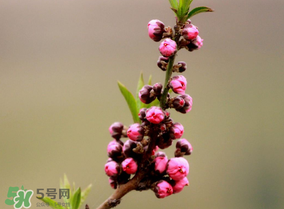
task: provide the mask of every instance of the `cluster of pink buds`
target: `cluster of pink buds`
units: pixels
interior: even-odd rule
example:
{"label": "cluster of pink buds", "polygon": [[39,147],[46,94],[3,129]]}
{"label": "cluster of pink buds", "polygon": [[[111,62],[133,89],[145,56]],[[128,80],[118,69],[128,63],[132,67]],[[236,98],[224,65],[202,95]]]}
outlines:
{"label": "cluster of pink buds", "polygon": [[[140,123],[134,123],[128,128],[117,122],[111,125],[109,129],[110,133],[114,140],[109,143],[107,149],[109,159],[105,165],[105,171],[109,178],[110,186],[115,189],[118,185],[126,183],[131,180],[131,175],[135,175],[139,171],[145,176],[135,190],[141,190],[152,189],[158,198],[163,198],[172,194],[182,191],[185,186],[189,185],[187,177],[189,170],[189,165],[187,161],[183,156],[192,154],[192,145],[185,139],[179,139],[183,136],[184,128],[182,124],[173,122],[168,111],[164,110],[160,107],[153,106],[149,108],[142,108],[139,113]],[[160,98],[162,92],[162,88],[161,84],[155,84],[152,86],[144,86],[140,91],[139,95],[142,102],[147,103],[156,98]],[[164,149],[172,145],[174,140],[178,140],[176,144],[175,158],[168,159],[165,153],[157,150]],[[123,137],[127,138],[124,143],[121,139]]]}
{"label": "cluster of pink buds", "polygon": [[[184,133],[184,128],[182,124],[174,121],[170,116],[170,112],[167,109],[171,108],[181,113],[188,113],[192,108],[192,97],[186,94],[187,86],[187,79],[182,75],[178,74],[172,76],[173,73],[183,73],[187,68],[187,64],[182,61],[178,61],[175,65],[174,61],[176,53],[183,48],[189,51],[199,49],[203,44],[203,39],[200,38],[198,28],[188,20],[184,22],[178,22],[172,31],[172,27],[165,27],[164,23],[155,19],[148,22],[148,33],[150,38],[156,42],[161,41],[159,49],[162,56],[158,57],[157,65],[161,70],[166,71],[166,78],[164,86],[160,83],[156,83],[153,85],[144,85],[137,93],[142,105],[137,118],[136,122],[127,127],[119,122],[115,122],[110,126],[109,131],[113,139],[107,146],[107,150],[109,159],[105,165],[105,172],[109,177],[109,183],[111,187],[115,189],[124,184],[131,183],[131,188],[139,191],[151,189],[158,198],[163,198],[175,193],[179,193],[188,185],[189,163],[183,156],[191,154],[193,150],[192,146],[186,139],[182,137]],[[168,159],[165,152],[159,151],[171,146],[174,142],[176,149],[174,153],[175,157]],[[160,102],[160,106],[154,106],[150,104],[156,100]],[[174,92],[174,96],[171,96],[170,91]]]}
{"label": "cluster of pink buds", "polygon": [[[159,50],[160,52],[165,58],[173,56],[179,49],[184,48],[190,51],[196,50],[201,48],[203,44],[203,40],[199,35],[199,31],[197,27],[190,22],[192,21],[188,19],[185,24],[181,25],[177,24],[178,27],[174,29],[178,31],[178,37],[173,35],[173,31],[172,31],[171,27],[165,27],[164,23],[159,20],[151,20],[148,24],[148,34],[151,39],[157,42],[164,38],[166,39],[160,43]],[[160,64],[158,60],[158,65],[162,65]],[[165,62],[167,61],[165,60],[161,60]],[[159,66],[160,68],[164,70],[164,69]]]}
{"label": "cluster of pink buds", "polygon": [[[131,175],[136,174],[139,170],[144,172],[145,176],[147,175],[143,181],[139,183],[138,190],[152,189],[158,198],[163,198],[172,194],[180,192],[185,186],[189,185],[187,177],[189,170],[189,165],[187,161],[183,156],[192,154],[192,145],[185,139],[180,139],[184,132],[184,128],[182,124],[173,122],[168,112],[159,107],[154,106],[141,109],[139,115],[142,123],[135,123],[128,128],[117,122],[111,125],[109,129],[110,133],[114,140],[109,143],[107,149],[109,159],[105,165],[105,171],[109,178],[110,186],[115,189],[118,185],[127,183],[131,179]],[[165,153],[157,150],[160,149],[164,149],[172,145],[172,141],[179,139],[176,144],[175,158],[168,159]],[[129,137],[123,143],[120,137]],[[113,130],[122,130],[115,135]],[[126,135],[122,133],[126,131]]]}

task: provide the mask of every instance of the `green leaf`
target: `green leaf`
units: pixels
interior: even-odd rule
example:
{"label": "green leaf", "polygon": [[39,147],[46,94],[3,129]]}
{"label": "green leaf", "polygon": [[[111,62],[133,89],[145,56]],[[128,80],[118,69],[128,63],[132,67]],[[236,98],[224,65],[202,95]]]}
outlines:
{"label": "green leaf", "polygon": [[148,81],[148,85],[152,85],[152,75],[150,75]]}
{"label": "green leaf", "polygon": [[133,95],[129,91],[122,83],[118,81],[118,84],[119,88],[127,103],[133,118],[134,123],[139,123],[140,121],[139,117],[138,116],[138,111],[136,101]]}
{"label": "green leaf", "polygon": [[53,200],[48,197],[40,198],[37,197],[38,199],[48,204],[49,204],[50,207],[54,209],[66,209],[64,207],[58,204],[57,203],[57,202]]}
{"label": "green leaf", "polygon": [[90,184],[83,192],[82,190],[81,197],[81,202],[79,206],[79,209],[83,203],[84,203],[87,198],[87,197],[89,194],[91,190],[92,184]]}
{"label": "green leaf", "polygon": [[188,18],[190,18],[195,15],[200,13],[207,12],[213,12],[213,9],[209,8],[210,7],[200,6],[202,7],[197,7],[191,10],[188,15]]}
{"label": "green leaf", "polygon": [[178,4],[177,0],[169,0],[170,3],[172,8],[173,9],[177,10],[178,8]]}
{"label": "green leaf", "polygon": [[179,3],[178,12],[178,16],[180,20],[183,20],[184,18],[187,14],[189,10],[190,5],[192,1],[193,0],[180,0]]}
{"label": "green leaf", "polygon": [[76,192],[74,194],[72,198],[71,205],[71,209],[78,209],[80,205],[81,201],[81,188],[78,188]]}
{"label": "green leaf", "polygon": [[60,187],[63,189],[68,189],[69,191],[69,196],[70,194],[69,200],[67,197],[63,196],[63,198],[66,204],[70,203],[70,201],[72,197],[72,193],[73,193],[71,189],[69,181],[66,174],[64,174],[63,181],[63,183],[60,178]]}
{"label": "green leaf", "polygon": [[139,98],[139,92],[142,88],[144,85],[143,73],[141,72],[138,82],[137,87],[136,98],[137,110],[139,111],[141,109],[142,105],[143,104]]}

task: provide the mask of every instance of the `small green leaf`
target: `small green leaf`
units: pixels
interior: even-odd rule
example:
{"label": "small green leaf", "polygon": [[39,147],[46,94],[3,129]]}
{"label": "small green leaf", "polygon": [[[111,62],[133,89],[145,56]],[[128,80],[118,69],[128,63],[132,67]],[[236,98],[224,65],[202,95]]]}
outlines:
{"label": "small green leaf", "polygon": [[63,198],[66,204],[68,204],[70,201],[72,197],[72,192],[69,181],[66,174],[64,174],[63,181],[63,183],[60,179],[60,187],[63,189],[68,189],[69,191],[69,200],[67,197],[63,196]]}
{"label": "small green leaf", "polygon": [[84,203],[87,198],[87,197],[89,194],[91,190],[92,185],[90,184],[83,192],[82,190],[81,197],[81,202],[79,206],[79,209],[83,203]]}
{"label": "small green leaf", "polygon": [[134,97],[131,93],[122,83],[118,81],[118,84],[119,88],[127,103],[132,115],[134,123],[139,123],[140,121],[139,117],[138,116],[138,111],[136,101]]}
{"label": "small green leaf", "polygon": [[66,209],[64,207],[60,205],[55,201],[49,198],[50,197],[38,198],[37,196],[38,199],[48,204],[49,204],[50,207],[54,209]]}
{"label": "small green leaf", "polygon": [[78,188],[76,192],[74,193],[71,203],[71,209],[78,209],[80,205],[81,201],[81,188]]}
{"label": "small green leaf", "polygon": [[143,73],[141,72],[138,82],[137,87],[136,97],[137,109],[139,111],[141,109],[142,105],[143,104],[139,98],[139,92],[142,88],[144,85]]}
{"label": "small green leaf", "polygon": [[188,18],[190,18],[195,15],[200,13],[207,12],[213,12],[213,9],[209,8],[210,7],[200,6],[202,7],[197,7],[191,10],[188,15]]}
{"label": "small green leaf", "polygon": [[181,0],[179,1],[178,14],[179,20],[183,20],[184,18],[187,14],[189,10],[190,5],[192,1],[193,0]]}
{"label": "small green leaf", "polygon": [[178,8],[178,4],[177,0],[169,0],[170,3],[172,8],[173,9],[177,10]]}
{"label": "small green leaf", "polygon": [[152,75],[149,76],[148,85],[152,85]]}

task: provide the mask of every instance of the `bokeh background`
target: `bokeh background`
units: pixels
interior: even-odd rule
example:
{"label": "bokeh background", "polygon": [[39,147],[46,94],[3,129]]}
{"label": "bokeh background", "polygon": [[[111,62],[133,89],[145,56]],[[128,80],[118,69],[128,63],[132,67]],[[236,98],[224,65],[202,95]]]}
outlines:
{"label": "bokeh background", "polygon": [[[160,19],[167,25],[174,25],[174,15],[167,0],[119,1],[79,0],[1,0],[0,5],[0,138],[1,142],[0,151],[1,178],[0,185],[0,207],[6,209],[13,208],[4,204],[9,186],[22,186],[35,191],[39,188],[59,188],[59,179],[66,173],[70,181],[83,188],[92,182],[93,188],[87,201],[91,209],[95,208],[113,192],[104,173],[104,165],[107,159],[106,147],[111,138],[108,132],[109,125],[116,121],[120,121],[127,125],[131,124],[131,116],[117,86],[118,79],[134,92],[139,75],[142,70],[146,80],[151,73],[154,82],[164,82],[164,73],[156,67],[156,61],[159,55],[158,44],[149,39],[147,32],[147,22],[152,19]],[[188,80],[188,92],[194,99],[193,110],[185,116],[171,111],[173,119],[182,123],[185,128],[184,136],[193,144],[194,150],[193,155],[188,158],[191,168],[189,177],[190,185],[182,193],[158,200],[151,191],[143,192],[133,192],[126,196],[117,208],[131,209],[156,208],[170,209],[174,208],[195,209],[284,209],[284,154],[284,113],[283,109],[284,95],[284,26],[283,0],[266,1],[262,0],[217,1],[195,0],[191,7],[204,5],[214,8],[215,13],[201,14],[192,18],[193,23],[198,26],[205,45],[200,50],[190,53],[184,50],[180,52],[177,59],[186,61],[189,67],[185,74]],[[32,208],[36,208],[37,200],[34,195],[32,199]],[[168,157],[173,157],[174,148],[167,150]]]}

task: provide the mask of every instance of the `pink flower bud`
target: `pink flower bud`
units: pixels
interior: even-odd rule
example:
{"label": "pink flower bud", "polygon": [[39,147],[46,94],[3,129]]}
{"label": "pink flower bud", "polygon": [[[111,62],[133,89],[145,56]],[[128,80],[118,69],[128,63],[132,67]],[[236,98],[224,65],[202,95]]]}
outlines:
{"label": "pink flower bud", "polygon": [[105,171],[108,176],[113,177],[111,176],[115,176],[117,175],[119,170],[119,166],[118,163],[117,163],[114,161],[110,161],[106,163],[105,166]]}
{"label": "pink flower bud", "polygon": [[174,55],[177,49],[177,47],[176,42],[168,38],[166,39],[162,42],[161,43],[159,47],[159,50],[162,55],[166,57],[170,57],[170,56]]}
{"label": "pink flower bud", "polygon": [[173,190],[172,186],[166,181],[162,180],[158,182],[154,190],[155,194],[157,197],[158,198],[163,198],[168,196],[172,194],[173,194]]}
{"label": "pink flower bud", "polygon": [[203,40],[200,36],[196,36],[198,37],[196,38],[195,43],[198,47],[198,49],[202,48],[200,47],[203,46]]}
{"label": "pink flower bud", "polygon": [[178,181],[176,181],[174,186],[173,187],[173,193],[178,193],[183,190],[184,186],[188,186],[189,185],[189,181],[188,181],[187,177],[184,177],[184,178]]}
{"label": "pink flower bud", "polygon": [[174,157],[176,158],[171,158],[168,163],[167,172],[172,179],[176,181],[178,181],[182,179],[188,175],[189,171],[189,165],[186,159],[182,157]]}
{"label": "pink flower bud", "polygon": [[184,128],[182,124],[178,123],[174,123],[172,127],[171,132],[173,132],[174,138],[177,139],[181,138],[181,136],[182,136],[184,132]]}
{"label": "pink flower bud", "polygon": [[114,140],[110,142],[107,147],[108,156],[112,158],[114,158],[120,156],[122,152],[122,145],[120,144],[115,140]]}
{"label": "pink flower bud", "polygon": [[146,86],[143,86],[141,90],[139,92],[139,98],[141,101],[142,102],[146,104],[148,104],[155,100],[156,98],[156,96],[153,90],[153,87],[149,85],[144,85]]}
{"label": "pink flower bud", "polygon": [[201,48],[203,45],[203,39],[199,36],[197,36],[196,39],[193,40],[189,42],[188,46],[187,44],[185,48],[190,51],[196,50]]}
{"label": "pink flower bud", "polygon": [[122,167],[123,171],[124,171],[128,174],[135,174],[137,170],[138,167],[136,162],[135,162],[133,158],[126,158],[122,163]]}
{"label": "pink flower bud", "polygon": [[150,122],[154,124],[158,124],[163,121],[165,116],[163,111],[160,107],[152,106],[151,108],[147,109],[146,114],[146,119]]}
{"label": "pink flower bud", "polygon": [[113,123],[109,128],[109,131],[112,137],[118,140],[119,138],[120,140],[123,128],[123,124],[119,122],[117,122]]}
{"label": "pink flower bud", "polygon": [[138,141],[142,140],[143,136],[144,132],[143,134],[143,129],[141,125],[139,123],[135,123],[133,124],[128,128],[127,133],[128,138],[129,138],[134,141]]}
{"label": "pink flower bud", "polygon": [[[173,106],[177,111],[182,113],[186,113],[190,111],[191,111],[193,102],[192,99],[192,97],[186,94],[182,95],[181,95],[175,98],[173,102]],[[179,106],[177,102],[179,102],[180,106]]]}
{"label": "pink flower bud", "polygon": [[176,109],[180,109],[184,107],[185,101],[181,96],[178,96],[174,98],[172,102],[172,107]]}
{"label": "pink flower bud", "polygon": [[165,172],[167,166],[168,160],[168,159],[165,153],[163,152],[157,152],[155,155],[155,161],[154,159],[155,165],[155,171],[158,171],[161,175],[164,171]]}
{"label": "pink flower bud", "polygon": [[182,95],[185,94],[186,87],[187,83],[187,81],[185,77],[181,75],[176,76],[172,77],[172,79],[170,83],[170,86],[175,93],[182,94]]}
{"label": "pink flower bud", "polygon": [[156,20],[151,20],[148,24],[148,34],[151,39],[157,42],[161,40],[163,36],[164,30],[165,32],[164,27],[164,23],[159,20],[158,20],[154,19]]}
{"label": "pink flower bud", "polygon": [[183,37],[187,40],[192,40],[196,38],[198,36],[199,32],[196,26],[192,24],[186,24],[186,25],[182,31],[182,33]]}
{"label": "pink flower bud", "polygon": [[110,186],[114,189],[118,188],[117,187],[117,182],[111,177],[109,177],[109,180],[108,178]]}
{"label": "pink flower bud", "polygon": [[176,148],[181,152],[185,154],[183,155],[190,155],[192,153],[193,149],[192,145],[185,139],[182,139],[178,140],[176,144]]}

